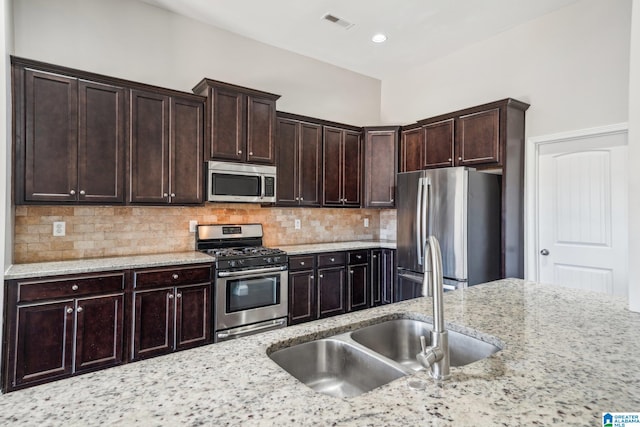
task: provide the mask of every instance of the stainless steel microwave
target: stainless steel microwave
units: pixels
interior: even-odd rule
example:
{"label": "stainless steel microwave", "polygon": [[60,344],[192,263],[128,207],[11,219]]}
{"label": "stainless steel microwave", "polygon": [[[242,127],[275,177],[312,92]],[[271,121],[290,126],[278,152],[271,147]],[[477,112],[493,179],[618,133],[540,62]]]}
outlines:
{"label": "stainless steel microwave", "polygon": [[276,166],[269,166],[237,163],[214,161],[208,161],[208,193],[207,200],[211,202],[235,202],[258,203],[276,203]]}

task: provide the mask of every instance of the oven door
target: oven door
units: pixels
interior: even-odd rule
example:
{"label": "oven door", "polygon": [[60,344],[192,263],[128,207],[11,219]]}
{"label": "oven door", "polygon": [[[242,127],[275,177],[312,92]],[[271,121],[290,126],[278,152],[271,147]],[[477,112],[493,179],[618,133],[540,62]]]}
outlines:
{"label": "oven door", "polygon": [[[270,321],[279,320],[271,323],[273,327],[279,327],[286,326],[286,318],[288,314],[288,274],[285,266],[233,272],[218,272],[216,279],[216,307],[215,320],[216,342],[220,338],[229,338],[229,330],[236,329],[242,327],[243,335],[249,335],[252,331],[251,325],[255,325],[260,331],[265,330]],[[220,336],[219,331],[228,331]]]}

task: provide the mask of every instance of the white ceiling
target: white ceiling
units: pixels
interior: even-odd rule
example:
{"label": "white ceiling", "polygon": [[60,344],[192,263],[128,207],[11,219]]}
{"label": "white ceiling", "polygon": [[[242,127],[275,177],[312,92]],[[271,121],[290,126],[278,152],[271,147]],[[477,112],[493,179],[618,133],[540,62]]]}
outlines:
{"label": "white ceiling", "polygon": [[[382,79],[404,68],[415,66],[443,56],[450,52],[479,41],[579,0],[328,0],[140,0],[145,2],[255,40],[373,77]],[[355,24],[348,30],[322,19],[326,12]],[[388,35],[388,40],[382,44],[371,43],[371,38],[377,31]]]}

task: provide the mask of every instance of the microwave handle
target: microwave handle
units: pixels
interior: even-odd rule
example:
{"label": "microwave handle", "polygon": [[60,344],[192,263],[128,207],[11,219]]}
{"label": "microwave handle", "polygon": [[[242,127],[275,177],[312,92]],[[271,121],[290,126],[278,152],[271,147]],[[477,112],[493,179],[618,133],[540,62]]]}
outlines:
{"label": "microwave handle", "polygon": [[261,176],[261,193],[260,197],[262,200],[265,196],[266,190],[266,178],[263,176]]}

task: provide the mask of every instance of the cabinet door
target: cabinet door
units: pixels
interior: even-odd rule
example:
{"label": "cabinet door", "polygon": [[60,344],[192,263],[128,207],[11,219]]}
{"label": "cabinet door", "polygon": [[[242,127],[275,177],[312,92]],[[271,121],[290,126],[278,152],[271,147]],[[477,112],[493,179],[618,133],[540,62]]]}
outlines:
{"label": "cabinet door", "polygon": [[75,372],[82,372],[104,367],[117,365],[123,362],[123,313],[124,295],[117,295],[80,299],[76,300],[77,325],[76,329]]}
{"label": "cabinet door", "polygon": [[369,290],[370,286],[369,277],[369,266],[366,264],[361,264],[359,265],[353,265],[348,267],[348,294],[349,298],[348,305],[348,311],[352,311],[367,308],[369,307],[369,301],[370,297]]}
{"label": "cabinet door", "polygon": [[26,69],[25,74],[25,135],[25,201],[76,202],[78,190],[77,183],[78,91],[77,80],[69,77],[39,72]]}
{"label": "cabinet door", "polygon": [[315,279],[313,270],[306,270],[302,271],[289,272],[289,324],[295,324],[309,321],[317,319],[317,309],[316,298]]}
{"label": "cabinet door", "polygon": [[365,158],[364,207],[377,208],[391,208],[395,206],[396,169],[397,159],[397,130],[367,130],[365,138],[364,160]]}
{"label": "cabinet door", "polygon": [[423,159],[424,155],[424,132],[422,128],[402,130],[401,140],[400,157],[400,172],[407,172],[419,170],[423,169],[424,161]]}
{"label": "cabinet door", "polygon": [[174,313],[175,309],[173,288],[164,288],[159,290],[139,292],[134,293],[133,340],[133,348],[132,359],[134,360],[171,352],[174,345]]}
{"label": "cabinet door", "polygon": [[300,198],[299,204],[305,206],[320,206],[321,202],[321,194],[322,172],[321,166],[322,156],[322,130],[320,125],[304,122],[300,124],[299,136],[298,160],[296,164],[298,169],[297,177],[298,181]]}
{"label": "cabinet door", "polygon": [[395,255],[395,251],[391,249],[382,249],[381,254],[382,258],[380,263],[381,271],[380,283],[381,293],[381,304],[389,304],[394,302],[393,295],[394,295],[396,274]]}
{"label": "cabinet door", "polygon": [[17,338],[15,350],[15,373],[11,381],[13,387],[24,384],[40,382],[44,380],[50,380],[70,375],[72,371],[74,308],[73,299],[46,304],[19,306],[17,310]]}
{"label": "cabinet door", "polygon": [[370,292],[371,300],[370,304],[372,307],[382,305],[382,249],[375,249],[371,251],[370,272]]}
{"label": "cabinet door", "polygon": [[362,149],[360,133],[351,131],[344,131],[343,166],[343,192],[344,204],[353,207],[359,207],[361,202],[362,161]]}
{"label": "cabinet door", "polygon": [[169,97],[157,94],[131,90],[131,130],[129,170],[129,201],[133,203],[167,203],[169,199],[169,176],[168,172],[169,140]]}
{"label": "cabinet door", "polygon": [[345,267],[332,268],[318,269],[318,317],[322,318],[344,313],[346,312],[345,295]]}
{"label": "cabinet door", "polygon": [[454,154],[454,119],[449,119],[440,122],[429,124],[424,126],[424,145],[425,149],[424,164],[424,168],[444,167],[453,166]]}
{"label": "cabinet door", "polygon": [[276,109],[274,100],[249,95],[246,97],[247,107],[247,131],[246,135],[247,149],[246,161],[253,163],[275,164],[275,134],[276,120],[275,113]]}
{"label": "cabinet door", "polygon": [[78,161],[78,201],[110,203],[124,203],[124,188],[125,102],[125,92],[123,88],[84,81],[78,83],[79,97]]}
{"label": "cabinet door", "polygon": [[210,326],[211,322],[210,313],[210,294],[211,284],[201,284],[203,285],[177,287],[175,292],[176,306],[176,349],[181,349],[201,345],[210,341]]}
{"label": "cabinet door", "polygon": [[174,97],[171,101],[171,115],[170,162],[170,197],[171,203],[180,204],[197,204],[203,201],[203,158],[202,154],[203,140],[203,103]]}
{"label": "cabinet door", "polygon": [[277,199],[277,204],[281,206],[295,206],[299,204],[298,181],[297,177],[299,172],[298,161],[298,137],[299,125],[297,121],[283,118],[279,118],[277,122],[277,189],[276,193]]}
{"label": "cabinet door", "polygon": [[500,153],[500,137],[499,108],[488,110],[459,117],[456,131],[458,136],[457,144],[458,154],[458,165],[499,164],[501,160]]}
{"label": "cabinet door", "polygon": [[209,148],[209,153],[210,159],[219,160],[223,160],[242,161],[246,158],[244,150],[246,138],[245,133],[245,117],[246,113],[245,96],[239,92],[223,88],[215,87],[211,89],[211,145]]}
{"label": "cabinet door", "polygon": [[343,133],[340,129],[325,127],[323,134],[323,200],[322,204],[326,206],[342,206],[342,179],[343,175],[342,170],[342,143]]}

